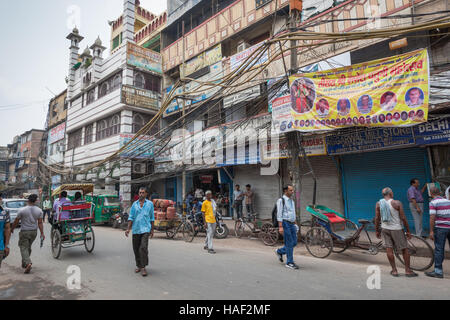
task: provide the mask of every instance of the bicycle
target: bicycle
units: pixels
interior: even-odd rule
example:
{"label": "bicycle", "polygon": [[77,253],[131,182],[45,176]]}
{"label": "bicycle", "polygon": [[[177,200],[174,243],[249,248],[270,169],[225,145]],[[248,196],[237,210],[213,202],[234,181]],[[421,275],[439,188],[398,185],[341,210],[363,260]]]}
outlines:
{"label": "bicycle", "polygon": [[171,226],[166,229],[166,237],[173,240],[180,231],[182,234],[182,238],[187,242],[192,242],[195,236],[194,226],[192,224],[186,217],[186,216],[178,214],[179,215],[181,219],[180,218],[181,222]]}
{"label": "bicycle", "polygon": [[[382,241],[373,242],[367,229],[370,224],[375,222],[363,219],[358,220],[359,226],[349,220],[345,219],[343,215],[324,206],[317,206],[308,206],[306,211],[310,212],[313,217],[310,230],[306,233],[305,240],[306,247],[309,253],[315,257],[320,258],[326,258],[332,253],[341,253],[351,247],[361,249],[366,251],[373,255],[377,255],[383,245]],[[407,240],[410,257],[410,269],[418,271],[423,271],[428,269],[434,264],[434,252],[430,244],[419,236],[411,235],[410,239]],[[401,263],[404,264],[402,253],[394,249],[394,254]],[[369,243],[360,242],[360,235],[364,230]]]}

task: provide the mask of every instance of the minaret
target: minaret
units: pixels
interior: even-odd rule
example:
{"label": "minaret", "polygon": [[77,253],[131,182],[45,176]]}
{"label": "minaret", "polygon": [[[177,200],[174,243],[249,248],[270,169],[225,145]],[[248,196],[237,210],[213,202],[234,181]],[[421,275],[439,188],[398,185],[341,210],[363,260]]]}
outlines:
{"label": "minaret", "polygon": [[70,51],[69,70],[68,86],[67,93],[67,98],[69,101],[72,97],[73,88],[75,81],[75,70],[72,68],[77,64],[78,60],[78,56],[79,44],[84,38],[85,37],[80,36],[78,29],[75,27],[73,30],[66,38],[71,41]]}
{"label": "minaret", "polygon": [[90,47],[93,53],[93,69],[92,82],[96,82],[101,79],[100,78],[101,64],[102,66],[103,59],[102,55],[106,47],[102,46],[102,42],[99,37],[98,37],[94,44]]}

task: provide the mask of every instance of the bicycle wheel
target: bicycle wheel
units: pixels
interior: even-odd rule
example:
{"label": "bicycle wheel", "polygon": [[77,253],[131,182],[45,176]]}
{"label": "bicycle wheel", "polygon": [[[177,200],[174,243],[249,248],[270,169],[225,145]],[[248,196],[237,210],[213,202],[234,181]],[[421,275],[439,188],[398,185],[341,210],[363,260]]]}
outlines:
{"label": "bicycle wheel", "polygon": [[87,229],[86,230],[84,244],[87,252],[90,253],[92,253],[94,249],[95,243],[95,237],[94,230],[91,228],[89,228]]}
{"label": "bicycle wheel", "polygon": [[187,242],[192,242],[195,236],[194,226],[193,226],[191,222],[187,221],[183,224],[182,229],[183,239]]}
{"label": "bicycle wheel", "polygon": [[[434,261],[434,253],[433,249],[429,243],[425,240],[420,237],[411,234],[411,239],[407,241],[408,245],[408,249],[410,256],[410,269],[417,271],[424,271],[428,269],[433,265]],[[404,265],[404,261],[402,253],[395,250],[395,254],[398,260]]]}
{"label": "bicycle wheel", "polygon": [[245,225],[241,219],[238,219],[235,223],[235,233],[236,237],[241,238],[244,232]]}
{"label": "bicycle wheel", "polygon": [[60,257],[62,245],[61,235],[59,231],[60,230],[55,229],[52,231],[51,238],[51,244],[52,254],[55,259],[57,259]]}
{"label": "bicycle wheel", "polygon": [[333,241],[331,236],[324,228],[320,227],[312,227],[307,233],[305,239],[306,248],[311,255],[318,258],[324,258],[328,257],[331,253],[333,249]]}

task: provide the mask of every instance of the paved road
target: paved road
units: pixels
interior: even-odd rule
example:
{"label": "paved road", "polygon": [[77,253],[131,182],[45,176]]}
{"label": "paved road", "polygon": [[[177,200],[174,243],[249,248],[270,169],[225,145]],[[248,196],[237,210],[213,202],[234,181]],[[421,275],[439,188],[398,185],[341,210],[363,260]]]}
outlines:
{"label": "paved road", "polygon": [[[32,256],[34,267],[30,275],[24,276],[20,267],[20,255],[17,245],[18,234],[13,235],[12,246],[13,252],[7,259],[0,270],[0,299],[17,299],[34,298],[57,299],[203,299],[304,299],[450,299],[450,280],[431,279],[421,274],[419,278],[412,279],[403,277],[394,278],[389,275],[389,267],[385,264],[381,264],[381,290],[368,290],[366,283],[368,276],[367,267],[372,264],[385,261],[382,255],[377,256],[377,260],[370,256],[350,251],[322,261],[305,255],[296,255],[296,261],[302,268],[297,271],[288,269],[278,262],[274,253],[274,248],[266,247],[256,240],[230,238],[223,240],[215,240],[217,255],[207,254],[203,249],[203,238],[196,238],[193,243],[186,243],[181,240],[166,240],[161,233],[156,233],[149,246],[150,254],[150,263],[149,274],[147,278],[134,274],[134,260],[131,248],[131,239],[124,236],[123,231],[101,226],[95,228],[96,236],[96,246],[93,254],[88,254],[82,246],[63,250],[60,260],[54,260],[51,255],[49,240],[40,250],[38,241],[35,242]],[[65,288],[68,275],[65,270],[73,264],[81,267],[82,290],[69,290]],[[296,252],[303,253],[305,249],[301,248]]]}

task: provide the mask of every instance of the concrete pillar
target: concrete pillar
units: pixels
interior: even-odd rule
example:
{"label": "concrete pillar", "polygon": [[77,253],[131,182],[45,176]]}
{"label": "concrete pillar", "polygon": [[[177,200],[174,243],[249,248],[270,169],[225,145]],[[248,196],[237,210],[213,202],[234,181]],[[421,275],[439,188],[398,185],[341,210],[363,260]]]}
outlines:
{"label": "concrete pillar", "polygon": [[123,24],[123,35],[122,39],[124,44],[128,42],[134,42],[134,35],[135,13],[135,0],[124,0]]}
{"label": "concrete pillar", "polygon": [[131,191],[131,162],[129,161],[120,161],[120,197],[121,195],[123,205],[125,208],[131,205],[131,196],[132,198]]}
{"label": "concrete pillar", "polygon": [[133,112],[129,110],[122,110],[121,115],[121,133],[132,133],[132,130]]}

